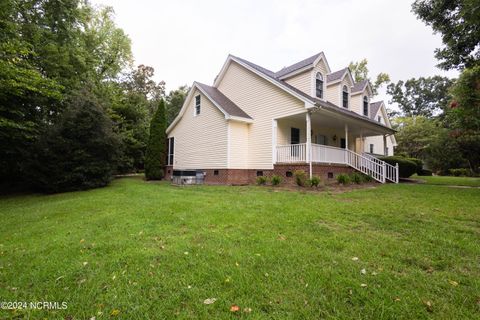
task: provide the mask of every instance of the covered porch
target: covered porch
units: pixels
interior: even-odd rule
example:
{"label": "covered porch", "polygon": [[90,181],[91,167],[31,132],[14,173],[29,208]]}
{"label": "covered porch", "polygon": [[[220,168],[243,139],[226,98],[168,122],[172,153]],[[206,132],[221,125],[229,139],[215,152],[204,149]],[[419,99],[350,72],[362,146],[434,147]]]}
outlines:
{"label": "covered porch", "polygon": [[274,164],[297,163],[317,164],[340,164],[349,166],[359,171],[372,176],[376,180],[383,183],[387,180],[398,182],[398,169],[363,152],[364,148],[364,139],[369,136],[382,136],[385,141],[388,135],[393,134],[393,130],[359,115],[341,114],[322,109],[314,109],[307,112],[292,115],[274,120],[273,154]]}

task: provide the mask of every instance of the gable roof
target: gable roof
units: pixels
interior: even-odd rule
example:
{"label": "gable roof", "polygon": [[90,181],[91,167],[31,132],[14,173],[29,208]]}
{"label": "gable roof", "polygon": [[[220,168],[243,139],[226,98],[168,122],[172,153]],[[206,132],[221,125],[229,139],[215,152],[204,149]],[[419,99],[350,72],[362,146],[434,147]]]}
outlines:
{"label": "gable roof", "polygon": [[196,83],[201,90],[213,103],[219,107],[229,116],[240,117],[242,118],[253,119],[233,102],[216,88],[197,82]]}
{"label": "gable roof", "polygon": [[224,114],[226,120],[234,120],[246,122],[251,123],[253,119],[233,102],[216,88],[198,82],[194,82],[185,99],[181,109],[176,117],[168,127],[166,131],[168,133],[173,129],[183,116],[185,114],[187,107],[191,100],[195,91],[195,88],[205,95],[212,103],[216,107]]}
{"label": "gable roof", "polygon": [[287,67],[285,67],[275,73],[276,77],[280,78],[293,72],[306,67],[309,66],[313,67],[315,62],[319,57],[323,55],[323,51],[310,57],[293,64]]}
{"label": "gable roof", "polygon": [[348,70],[348,66],[347,68],[342,69],[334,72],[327,75],[327,83],[330,82],[334,82],[339,80],[342,79],[345,74]]}
{"label": "gable roof", "polygon": [[[222,71],[231,59],[241,65],[246,66],[256,71],[259,75],[273,83],[279,87],[303,101],[310,104],[314,107],[318,107],[337,113],[345,115],[364,121],[366,121],[376,126],[388,129],[393,132],[396,131],[389,127],[375,121],[348,109],[341,108],[330,102],[319,99],[311,96],[284,81],[277,78],[274,72],[241,58],[231,55],[229,55]],[[351,77],[348,67],[342,70],[345,70]],[[220,81],[220,77],[217,76],[215,82]]]}
{"label": "gable roof", "polygon": [[375,119],[375,117],[377,114],[380,108],[384,102],[382,101],[376,101],[378,102],[374,102],[370,103],[370,117],[371,119]]}
{"label": "gable roof", "polygon": [[363,91],[368,84],[368,80],[361,80],[363,81],[358,82],[353,85],[351,89],[351,93],[359,92]]}

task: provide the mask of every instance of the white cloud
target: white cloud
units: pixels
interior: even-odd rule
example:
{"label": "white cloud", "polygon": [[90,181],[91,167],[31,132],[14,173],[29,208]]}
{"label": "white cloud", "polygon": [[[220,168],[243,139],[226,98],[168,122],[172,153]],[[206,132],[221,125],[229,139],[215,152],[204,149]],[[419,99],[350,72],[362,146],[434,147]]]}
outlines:
{"label": "white cloud", "polygon": [[[137,64],[143,63],[155,67],[157,80],[165,80],[169,90],[184,84],[190,84],[195,80],[210,84],[220,69],[228,53],[237,55],[269,69],[276,70],[324,50],[333,71],[345,67],[349,62],[367,58],[372,77],[381,71],[389,73],[393,81],[422,76],[440,75],[457,76],[456,72],[443,72],[435,67],[434,49],[442,45],[440,37],[432,34],[432,30],[413,15],[409,1],[381,0],[285,0],[281,1],[263,0],[225,1],[206,0],[202,1],[186,0],[167,1],[141,0],[134,1],[122,0],[97,0],[93,3],[113,6],[116,13],[116,22],[132,38],[132,48]],[[382,92],[378,98],[387,99]]]}

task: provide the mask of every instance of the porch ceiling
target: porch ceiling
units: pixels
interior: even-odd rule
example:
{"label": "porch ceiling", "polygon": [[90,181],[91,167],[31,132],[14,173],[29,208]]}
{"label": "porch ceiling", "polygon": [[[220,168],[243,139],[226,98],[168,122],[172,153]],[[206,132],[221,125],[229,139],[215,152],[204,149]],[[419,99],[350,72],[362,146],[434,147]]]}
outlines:
{"label": "porch ceiling", "polygon": [[[344,115],[334,113],[327,110],[319,109],[315,109],[311,114],[311,124],[312,128],[321,127],[333,129],[342,131],[345,130],[345,124],[348,124],[349,134],[356,136],[364,135],[364,137],[381,135],[386,134],[393,134],[395,131],[380,124],[376,124],[369,120],[357,119]],[[286,117],[284,118],[298,121],[306,121],[306,113],[302,113]]]}

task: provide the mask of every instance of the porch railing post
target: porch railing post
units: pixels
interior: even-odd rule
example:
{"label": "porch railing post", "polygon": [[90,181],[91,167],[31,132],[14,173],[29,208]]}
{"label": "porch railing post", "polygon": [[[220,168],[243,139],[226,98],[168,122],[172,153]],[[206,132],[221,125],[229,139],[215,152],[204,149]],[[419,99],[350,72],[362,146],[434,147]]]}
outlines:
{"label": "porch railing post", "polygon": [[399,165],[397,162],[395,167],[396,169],[396,183],[399,183]]}
{"label": "porch railing post", "polygon": [[311,154],[312,150],[311,141],[311,116],[310,112],[307,112],[306,115],[306,160],[309,165],[309,177],[312,178],[312,171]]}

